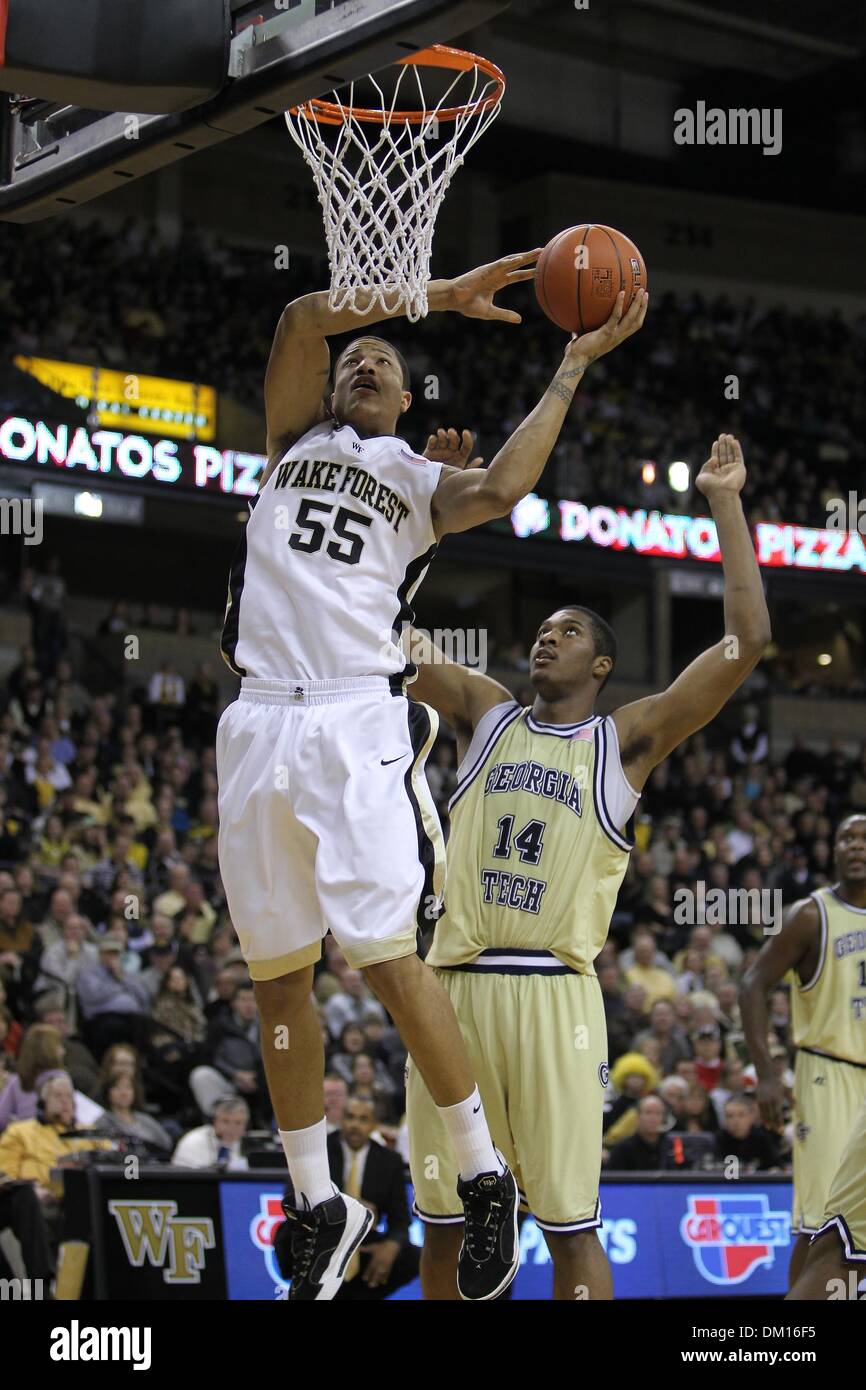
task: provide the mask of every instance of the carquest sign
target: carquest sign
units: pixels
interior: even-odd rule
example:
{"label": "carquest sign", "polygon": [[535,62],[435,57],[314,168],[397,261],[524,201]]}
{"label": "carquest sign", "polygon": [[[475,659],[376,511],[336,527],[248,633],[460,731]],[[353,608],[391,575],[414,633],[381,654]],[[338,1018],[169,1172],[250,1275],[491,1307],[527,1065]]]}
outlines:
{"label": "carquest sign", "polygon": [[[613,550],[651,556],[717,562],[721,560],[716,527],[712,519],[601,505],[589,507],[579,502],[564,500],[551,504],[531,493],[511,513],[512,528],[519,538],[556,529],[555,506],[559,513],[558,535],[564,541],[578,541]],[[839,529],[817,529],[793,524],[761,522],[752,529],[758,563],[767,567],[866,573],[866,547],[859,532]]]}

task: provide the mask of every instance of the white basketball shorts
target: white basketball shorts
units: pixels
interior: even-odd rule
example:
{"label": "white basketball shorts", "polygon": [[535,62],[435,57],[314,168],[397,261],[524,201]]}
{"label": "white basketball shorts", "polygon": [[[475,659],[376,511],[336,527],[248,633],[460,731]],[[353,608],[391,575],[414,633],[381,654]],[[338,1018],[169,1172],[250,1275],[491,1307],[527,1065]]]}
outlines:
{"label": "white basketball shorts", "polygon": [[372,677],[330,681],[244,679],[239,698],[221,715],[216,742],[220,821],[219,861],[229,909],[252,979],[271,980],[319,960],[323,936],[330,930],[353,969],[414,953],[417,929],[435,921],[444,888],[445,853],[440,824],[423,769],[439,725],[435,712],[392,689],[387,678]]}

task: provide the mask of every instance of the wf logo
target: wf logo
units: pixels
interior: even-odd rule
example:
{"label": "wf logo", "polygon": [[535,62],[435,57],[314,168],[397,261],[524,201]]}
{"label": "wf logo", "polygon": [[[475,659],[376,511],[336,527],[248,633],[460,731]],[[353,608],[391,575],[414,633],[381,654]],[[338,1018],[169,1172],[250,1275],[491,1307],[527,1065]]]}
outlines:
{"label": "wf logo", "polygon": [[207,1251],[215,1247],[214,1223],[211,1218],[178,1218],[177,1205],[174,1201],[111,1200],[107,1207],[116,1220],[123,1245],[131,1265],[140,1269],[147,1261],[152,1267],[162,1269],[165,1282],[171,1285],[200,1283]]}

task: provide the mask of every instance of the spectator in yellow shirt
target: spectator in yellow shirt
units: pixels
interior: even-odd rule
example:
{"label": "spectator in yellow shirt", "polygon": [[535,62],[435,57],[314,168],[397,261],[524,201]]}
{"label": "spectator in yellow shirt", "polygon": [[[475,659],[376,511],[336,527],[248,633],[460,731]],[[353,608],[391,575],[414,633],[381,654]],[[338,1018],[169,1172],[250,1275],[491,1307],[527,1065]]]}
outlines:
{"label": "spectator in yellow shirt", "polygon": [[152,911],[157,914],[166,916],[173,919],[186,908],[186,901],[185,892],[191,878],[189,866],[185,863],[177,863],[169,866],[168,873],[169,887],[162,893],[157,896],[152,905]]}
{"label": "spectator in yellow shirt", "polygon": [[109,1141],[60,1137],[67,1131],[76,1128],[74,1091],[70,1077],[66,1072],[55,1071],[40,1085],[38,1118],[13,1122],[0,1137],[0,1230],[11,1229],[18,1239],[28,1278],[49,1280],[52,1274],[52,1246],[56,1249],[60,1239],[62,1184],[52,1176],[52,1170],[70,1161],[70,1156],[81,1150],[112,1147]]}
{"label": "spectator in yellow shirt", "polygon": [[646,991],[646,1006],[649,1011],[659,999],[673,1000],[676,995],[676,981],[667,970],[653,963],[657,950],[655,938],[650,930],[640,928],[633,934],[632,943],[635,962],[624,971],[625,980],[630,985],[639,984]]}
{"label": "spectator in yellow shirt", "polygon": [[686,959],[689,952],[694,950],[700,952],[702,956],[702,970],[711,965],[721,966],[727,978],[728,968],[723,957],[712,950],[714,934],[711,925],[701,924],[694,927],[689,934],[688,945],[674,955],[673,964],[675,974],[680,975],[689,968]]}
{"label": "spectator in yellow shirt", "polygon": [[138,832],[134,818],[131,814],[124,812],[116,817],[115,824],[115,850],[121,837],[125,855],[124,863],[141,874],[146,868],[149,856],[149,852],[146,845],[138,838]]}
{"label": "spectator in yellow shirt", "polygon": [[52,1198],[56,1203],[62,1196],[62,1183],[52,1176],[52,1171],[72,1154],[86,1150],[112,1147],[107,1141],[61,1137],[65,1133],[76,1129],[74,1088],[67,1072],[55,1072],[40,1086],[37,1118],[12,1122],[0,1137],[0,1172],[12,1179],[33,1182],[40,1201],[50,1206]]}
{"label": "spectator in yellow shirt", "polygon": [[197,880],[191,880],[184,891],[185,905],[175,918],[180,936],[193,944],[198,945],[207,943],[216,922],[216,912],[205,898],[203,887]]}
{"label": "spectator in yellow shirt", "polygon": [[39,841],[34,860],[37,865],[43,868],[52,869],[58,868],[65,855],[69,852],[70,842],[64,830],[62,819],[57,815],[52,815],[47,818],[44,832]]}
{"label": "spectator in yellow shirt", "polygon": [[98,785],[98,772],[94,766],[83,770],[75,776],[73,787],[74,794],[72,807],[76,814],[88,818],[94,823],[104,825],[109,822],[111,811],[111,797]]}
{"label": "spectator in yellow shirt", "polygon": [[157,812],[152,803],[152,788],[139,765],[123,766],[116,776],[113,786],[115,806],[121,807],[124,814],[131,818],[138,833],[157,822]]}
{"label": "spectator in yellow shirt", "polygon": [[188,832],[188,838],[192,840],[206,840],[218,835],[219,825],[217,798],[211,793],[202,798],[198,816],[195,822]]}

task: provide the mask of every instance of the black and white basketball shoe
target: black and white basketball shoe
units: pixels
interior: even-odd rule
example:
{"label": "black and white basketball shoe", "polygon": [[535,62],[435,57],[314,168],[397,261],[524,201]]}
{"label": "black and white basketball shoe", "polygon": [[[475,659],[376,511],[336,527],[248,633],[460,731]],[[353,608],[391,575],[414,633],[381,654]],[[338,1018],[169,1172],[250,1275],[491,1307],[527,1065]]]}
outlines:
{"label": "black and white basketball shoe", "polygon": [[310,1208],[305,1199],[303,1208],[296,1209],[283,1202],[283,1208],[288,1222],[292,1223],[291,1256],[291,1283],[288,1301],[326,1301],[334,1298],[342,1282],[349,1259],[362,1242],[373,1223],[373,1212],[356,1199],[336,1191],[334,1196]]}
{"label": "black and white basketball shoe", "polygon": [[475,1301],[492,1300],[506,1290],[514,1278],[519,1264],[518,1209],[519,1197],[516,1179],[506,1164],[503,1173],[490,1172],[480,1174],[468,1182],[458,1179],[457,1192],[464,1206],[465,1219],[464,1236],[458,1259],[457,1284],[461,1299]]}

